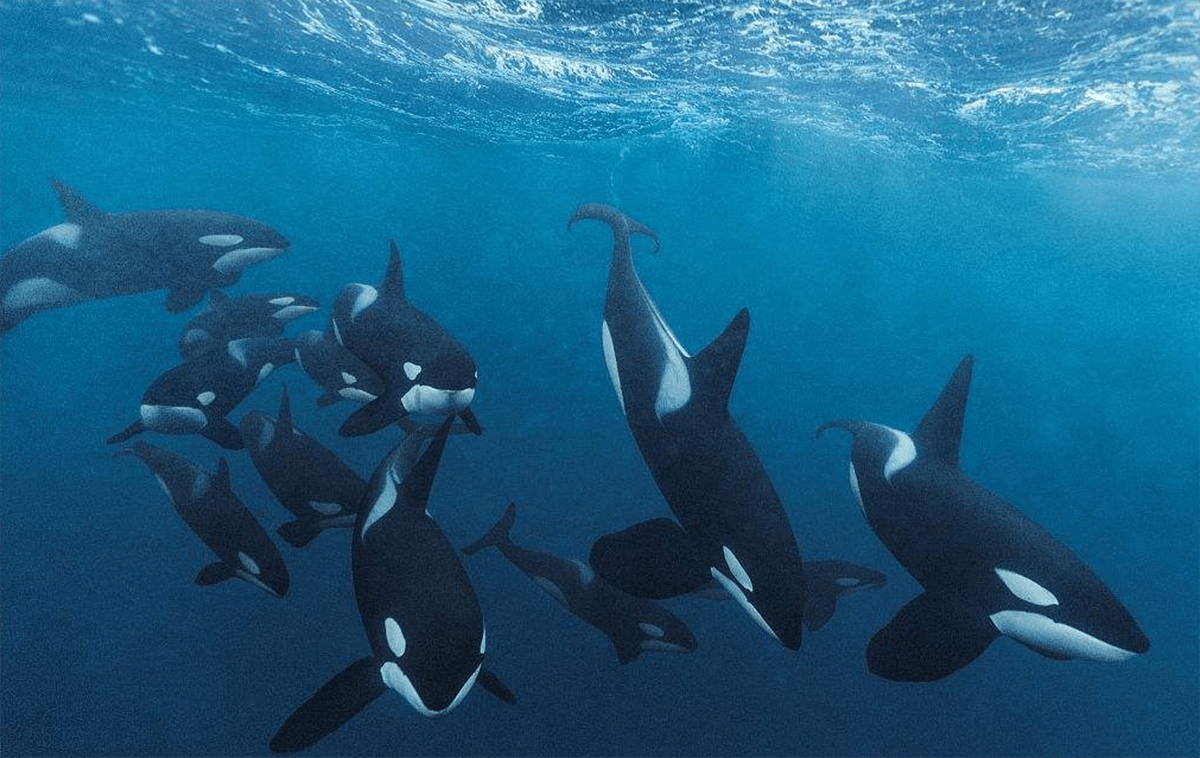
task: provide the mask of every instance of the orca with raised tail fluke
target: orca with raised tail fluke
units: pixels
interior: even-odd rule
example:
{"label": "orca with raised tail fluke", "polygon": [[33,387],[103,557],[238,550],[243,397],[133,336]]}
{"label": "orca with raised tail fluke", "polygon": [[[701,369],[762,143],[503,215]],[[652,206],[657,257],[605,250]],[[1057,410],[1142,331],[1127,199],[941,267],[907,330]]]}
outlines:
{"label": "orca with raised tail fluke", "polygon": [[943,678],[973,661],[997,636],[1006,635],[1049,658],[1120,661],[1148,651],[1150,642],[1124,605],[1074,553],[1018,510],[964,474],[959,467],[959,450],[974,359],[970,354],[962,360],[942,392],[912,434],[875,423],[837,420],[818,427],[817,435],[834,426],[851,432],[850,484],[870,527],[906,570],[922,585],[924,592],[906,605],[868,644],[868,669],[884,678],[903,681],[929,681]]}
{"label": "orca with raised tail fluke", "polygon": [[749,313],[743,308],[713,342],[694,357],[683,348],[638,277],[632,262],[632,235],[650,236],[658,250],[657,234],[610,205],[588,204],[580,206],[570,218],[569,227],[584,219],[602,220],[612,230],[614,241],[601,334],[606,366],[632,435],[661,492],[711,574],[763,629],[790,650],[801,646],[805,585],[799,547],[781,502],[759,458],[726,407],[749,332]]}
{"label": "orca with raised tail fluke", "polygon": [[23,241],[0,256],[0,333],[6,332],[36,312],[82,302],[167,288],[166,308],[171,312],[184,311],[199,302],[207,291],[234,284],[245,267],[281,255],[290,245],[285,237],[267,225],[247,217],[207,210],[177,209],[111,213],[100,210],[72,188],[54,178],[50,181],[60,200],[66,220]]}

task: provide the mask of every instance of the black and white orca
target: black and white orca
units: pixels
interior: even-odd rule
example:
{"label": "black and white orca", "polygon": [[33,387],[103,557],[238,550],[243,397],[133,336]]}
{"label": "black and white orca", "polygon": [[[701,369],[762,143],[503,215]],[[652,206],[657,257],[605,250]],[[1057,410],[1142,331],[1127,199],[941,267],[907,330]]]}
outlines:
{"label": "black and white orca", "polygon": [[262,527],[236,496],[231,487],[228,464],[222,456],[216,475],[175,454],[139,440],[130,448],[118,451],[117,455],[134,455],[145,463],[182,519],[221,560],[202,567],[195,579],[196,585],[207,586],[235,577],[240,578],[278,598],[285,596],[289,586],[289,575],[281,554]]}
{"label": "black and white orca", "polygon": [[324,529],[352,526],[367,483],[334,453],[293,424],[286,385],[282,394],[277,420],[259,411],[248,412],[241,420],[239,429],[253,464],[273,494],[296,518],[280,526],[276,533],[296,548],[304,547]]}
{"label": "black and white orca", "polygon": [[293,293],[244,295],[232,298],[219,290],[214,290],[206,307],[186,324],[179,339],[179,352],[186,361],[213,347],[222,347],[228,342],[246,337],[283,335],[287,323],[296,318],[318,310],[318,303],[310,297]]}
{"label": "black and white orca", "polygon": [[146,430],[169,434],[199,434],[228,449],[243,449],[242,435],[225,417],[275,368],[293,361],[292,343],[283,337],[254,337],[228,342],[224,349],[210,350],[163,373],[152,382],[143,395],[139,419],[106,441],[110,444],[120,443]]}
{"label": "black and white orca", "polygon": [[310,378],[325,391],[317,400],[317,406],[324,407],[343,399],[365,404],[373,401],[385,392],[386,386],[378,374],[344,346],[321,331],[312,330],[302,333],[297,339],[295,345],[295,360]]}
{"label": "black and white orca", "polygon": [[721,334],[695,357],[686,352],[662,316],[637,275],[631,258],[631,233],[657,238],[654,232],[608,205],[588,204],[576,209],[569,226],[584,218],[607,222],[615,236],[602,331],[604,353],[610,377],[634,438],[660,490],[681,525],[692,538],[710,573],[762,628],[791,650],[801,646],[805,586],[799,547],[778,496],[758,456],[726,407],[749,331],[749,313],[743,308]]}
{"label": "black and white orca", "polygon": [[406,298],[399,249],[392,240],[388,270],[379,288],[354,282],[343,288],[335,302],[330,323],[331,336],[370,367],[384,382],[384,393],[351,415],[341,427],[340,433],[346,437],[370,434],[410,414],[459,415],[474,432],[480,433],[479,425],[469,405],[474,398],[478,374],[474,360],[461,343]]}
{"label": "black and white orca", "polygon": [[690,629],[670,611],[652,600],[632,596],[609,584],[586,563],[526,549],[513,543],[508,534],[516,517],[516,504],[511,502],[500,520],[482,537],[463,549],[464,554],[471,555],[486,547],[496,547],[507,560],[527,575],[540,587],[572,613],[603,632],[610,640],[621,664],[632,662],[645,650],[687,653],[696,649],[697,641]]}
{"label": "black and white orca", "polygon": [[388,454],[374,472],[358,512],[352,540],[351,558],[355,597],[372,652],[333,677],[287,719],[270,742],[271,751],[290,753],[309,747],[348,721],[387,689],[393,689],[423,716],[440,716],[455,708],[476,682],[503,700],[513,702],[516,697],[483,667],[486,645],[484,621],[473,587],[455,551],[428,512],[428,498],[454,416],[448,417],[415,463],[407,466],[419,437],[410,435]]}
{"label": "black and white orca", "polygon": [[1049,658],[1121,661],[1148,651],[1150,642],[1126,608],[1097,576],[1069,549],[1011,505],[964,474],[959,467],[959,449],[973,366],[973,356],[964,357],[942,392],[912,434],[878,424],[859,421],[835,421],[818,428],[817,435],[834,426],[853,434],[849,481],[870,527],[906,570],[921,584],[925,591],[910,602],[869,642],[867,657],[870,671],[886,679],[927,682],[945,677],[976,659],[998,635],[1006,635]]}
{"label": "black and white orca", "polygon": [[233,285],[247,266],[283,254],[290,242],[273,228],[251,218],[207,210],[157,210],[117,213],[103,212],[56,178],[51,180],[66,215],[66,222],[53,226],[14,246],[0,258],[0,332],[6,332],[34,313],[75,303],[167,288],[166,308],[173,313],[195,306],[208,290]]}
{"label": "black and white orca", "polygon": [[[664,518],[655,518],[598,538],[592,546],[588,561],[598,575],[622,591],[637,597],[660,600],[687,595],[695,595],[716,599],[729,597],[712,578],[708,568],[698,555],[691,537],[674,521]],[[833,615],[838,599],[851,592],[882,587],[887,578],[878,571],[842,560],[818,560],[803,562],[806,587],[806,600],[803,619],[807,630],[816,631],[826,624]]]}

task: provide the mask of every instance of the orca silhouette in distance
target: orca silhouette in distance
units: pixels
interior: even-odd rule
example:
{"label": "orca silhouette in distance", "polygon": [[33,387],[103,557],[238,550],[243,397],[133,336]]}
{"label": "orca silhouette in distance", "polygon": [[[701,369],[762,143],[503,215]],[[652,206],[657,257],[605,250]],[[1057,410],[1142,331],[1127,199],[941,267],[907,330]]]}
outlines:
{"label": "orca silhouette in distance", "polygon": [[658,240],[654,232],[613,207],[587,203],[575,210],[568,227],[583,219],[601,220],[612,229],[614,241],[602,328],[604,354],[610,378],[635,441],[669,507],[690,538],[711,575],[763,629],[790,650],[801,645],[805,584],[799,547],[778,496],[758,456],[726,407],[749,331],[749,314],[744,308],[709,346],[694,357],[684,350],[640,281],[632,262],[631,235],[635,233]]}
{"label": "orca silhouette in distance", "polygon": [[246,266],[281,255],[290,244],[286,238],[267,225],[247,217],[207,210],[177,209],[109,213],[96,208],[78,192],[56,179],[51,180],[67,219],[19,243],[0,257],[0,333],[6,332],[36,312],[81,302],[167,288],[166,308],[171,312],[181,312],[198,303],[206,291],[234,284]]}
{"label": "orca silhouette in distance", "polygon": [[325,391],[317,400],[317,405],[322,408],[343,399],[366,404],[381,396],[386,388],[384,382],[377,373],[339,342],[320,331],[311,330],[303,333],[297,338],[295,345],[295,359],[307,375]]}
{"label": "orca silhouette in distance", "polygon": [[903,681],[931,681],[945,677],[976,659],[998,635],[1008,636],[1048,658],[1120,661],[1148,651],[1150,642],[1124,605],[1079,558],[1038,524],[963,473],[959,466],[959,450],[974,360],[970,354],[963,359],[941,393],[912,434],[875,423],[859,421],[833,421],[818,428],[817,435],[834,426],[851,432],[850,483],[870,527],[905,569],[921,584],[925,591],[902,608],[870,641],[867,652],[869,670],[884,678]]}
{"label": "orca silhouette in distance", "polygon": [[276,532],[295,548],[304,547],[325,529],[352,526],[367,483],[334,453],[315,439],[294,426],[286,386],[284,386],[276,420],[257,410],[244,415],[238,426],[249,456],[263,480],[279,502],[295,516],[295,520],[282,524]]}
{"label": "orca silhouette in distance", "polygon": [[475,592],[455,551],[428,512],[428,497],[454,417],[448,416],[418,459],[413,460],[421,436],[405,438],[387,455],[373,473],[357,515],[352,539],[351,560],[355,598],[372,652],[338,673],[293,712],[270,741],[271,751],[289,753],[309,747],[344,724],[390,687],[423,716],[440,716],[455,708],[476,682],[503,701],[515,703],[515,696],[483,664],[486,648],[486,630]]}
{"label": "orca silhouette in distance", "polygon": [[698,644],[689,628],[671,612],[657,602],[628,594],[610,584],[585,563],[527,549],[515,544],[508,535],[516,516],[516,504],[511,502],[500,520],[483,536],[463,549],[464,554],[471,555],[487,547],[495,547],[508,560],[572,613],[603,632],[610,640],[622,665],[634,661],[643,651],[692,652]]}
{"label": "orca silhouette in distance", "polygon": [[260,293],[231,297],[219,290],[213,290],[207,306],[184,326],[179,341],[180,356],[187,361],[214,347],[222,347],[230,341],[247,337],[283,335],[287,322],[317,310],[319,305],[312,298],[296,293],[266,294]]}
{"label": "orca silhouette in distance", "polygon": [[400,253],[395,241],[391,241],[389,265],[380,287],[357,283],[346,285],[335,300],[330,321],[330,335],[374,371],[384,383],[383,393],[349,416],[339,431],[344,437],[371,434],[413,413],[439,415],[458,414],[466,425],[478,435],[482,431],[469,405],[474,397],[478,376],[475,361],[459,341],[406,298]]}
{"label": "orca silhouette in distance", "polygon": [[221,457],[217,473],[213,474],[174,453],[138,440],[131,447],[117,451],[116,456],[135,455],[149,468],[181,518],[220,559],[202,568],[194,581],[203,587],[236,577],[240,578],[278,598],[285,596],[289,586],[289,576],[282,556],[263,528],[232,491],[227,461]]}

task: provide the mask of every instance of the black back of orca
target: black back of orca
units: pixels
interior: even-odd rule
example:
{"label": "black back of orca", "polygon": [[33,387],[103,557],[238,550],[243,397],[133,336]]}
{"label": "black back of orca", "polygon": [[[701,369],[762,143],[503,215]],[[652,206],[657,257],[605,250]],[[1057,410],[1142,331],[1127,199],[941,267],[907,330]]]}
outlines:
{"label": "black back of orca", "polygon": [[469,426],[478,427],[468,406],[473,398],[477,381],[477,369],[474,360],[460,342],[405,297],[402,267],[398,249],[393,240],[388,270],[379,288],[361,284],[346,285],[335,302],[330,325],[332,336],[366,364],[384,381],[385,393],[350,416],[340,430],[344,436],[354,436],[372,433],[412,413],[442,415],[458,413]]}
{"label": "black back of orca", "polygon": [[168,309],[175,313],[197,304],[207,290],[234,284],[245,266],[282,254],[290,242],[271,227],[249,218],[207,210],[158,210],[118,213],[102,212],[69,187],[54,178],[50,181],[58,196],[67,220],[26,240],[0,255],[0,332],[7,331],[21,321],[39,311],[80,302],[166,288]]}
{"label": "black back of orca", "polygon": [[496,547],[502,555],[572,613],[604,633],[610,640],[621,664],[633,662],[644,651],[690,652],[697,647],[697,641],[688,627],[666,608],[651,600],[630,595],[611,585],[585,563],[527,549],[513,543],[508,533],[515,520],[515,504],[510,504],[505,513],[487,534],[464,549],[464,553],[470,555],[486,547]]}
{"label": "black back of orca", "polygon": [[120,443],[146,430],[170,434],[199,434],[228,449],[241,449],[244,445],[241,434],[225,417],[239,404],[278,366],[291,362],[294,357],[290,341],[283,337],[270,338],[243,338],[229,343],[224,349],[210,350],[163,373],[153,381],[143,394],[139,420],[107,440],[109,444]]}
{"label": "black back of orca", "polygon": [[243,416],[239,426],[247,451],[259,474],[280,503],[296,516],[296,520],[281,525],[277,533],[295,547],[303,547],[325,528],[352,526],[367,483],[333,452],[293,425],[286,385],[282,394],[278,418],[274,419],[261,412],[253,411]]}
{"label": "black back of orca", "polygon": [[279,336],[283,334],[287,323],[294,319],[317,310],[319,305],[312,298],[294,293],[267,294],[262,292],[230,298],[219,290],[213,290],[207,306],[184,326],[178,342],[180,356],[187,361],[214,347],[222,347],[228,342],[247,337]]}
{"label": "black back of orca", "polygon": [[974,357],[966,356],[913,435],[868,422],[834,422],[821,427],[839,426],[852,432],[851,481],[870,526],[900,563],[926,589],[873,638],[867,652],[870,670],[888,679],[926,681],[941,678],[970,663],[1001,633],[1049,657],[1119,661],[1149,650],[1149,641],[1126,608],[1093,572],[1063,544],[1011,505],[965,475],[959,467],[959,449]]}
{"label": "black back of orca", "polygon": [[681,347],[637,276],[631,257],[631,231],[658,238],[647,228],[610,207],[594,204],[580,206],[570,223],[587,218],[605,221],[615,236],[602,332],[607,366],[633,436],[659,488],[675,516],[694,541],[711,574],[765,630],[791,650],[801,645],[805,582],[799,548],[779,498],[756,453],[728,411],[727,404],[749,331],[749,314],[744,308],[712,343],[693,358]]}
{"label": "black back of orca", "polygon": [[220,558],[219,562],[204,567],[196,577],[196,583],[202,585],[212,584],[237,576],[276,597],[283,597],[288,592],[289,576],[283,558],[263,528],[232,491],[227,462],[221,457],[218,470],[214,475],[178,455],[139,440],[129,450],[121,451],[141,459],[158,480],[178,514],[200,539]]}

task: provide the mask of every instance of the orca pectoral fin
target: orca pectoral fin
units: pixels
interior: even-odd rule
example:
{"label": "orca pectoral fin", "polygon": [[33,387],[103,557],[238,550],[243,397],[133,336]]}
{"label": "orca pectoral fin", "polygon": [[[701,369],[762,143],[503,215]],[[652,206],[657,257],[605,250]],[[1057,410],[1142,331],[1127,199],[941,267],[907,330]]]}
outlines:
{"label": "orca pectoral fin", "polygon": [[818,595],[808,592],[806,597],[803,618],[804,625],[810,631],[816,631],[825,625],[831,618],[836,608],[836,601],[834,597]]}
{"label": "orca pectoral fin", "polygon": [[190,309],[202,300],[206,292],[205,288],[184,287],[180,286],[170,288],[165,303],[166,309],[171,313],[178,313]]}
{"label": "orca pectoral fin", "polygon": [[867,649],[868,668],[872,673],[892,681],[934,681],[953,673],[976,659],[999,634],[986,616],[975,618],[958,606],[930,595],[923,593],[903,607],[890,622],[871,639]]}
{"label": "orca pectoral fin", "polygon": [[486,668],[481,668],[476,681],[478,685],[501,701],[510,704],[515,704],[517,701],[517,697],[493,672]]}
{"label": "orca pectoral fin", "polygon": [[235,573],[234,569],[227,564],[219,561],[207,565],[200,570],[195,578],[195,584],[202,586],[208,586],[225,581],[234,577]]}
{"label": "orca pectoral fin", "polygon": [[323,408],[333,404],[341,400],[341,397],[332,392],[326,392],[316,399],[316,406]]}
{"label": "orca pectoral fin", "polygon": [[299,519],[280,525],[277,530],[278,535],[295,548],[305,548],[321,531],[321,527],[312,519]]}
{"label": "orca pectoral fin", "polygon": [[332,678],[292,713],[272,738],[269,744],[270,751],[278,753],[292,753],[308,748],[343,725],[387,689],[379,672],[379,665],[373,657],[367,656],[356,661]]}
{"label": "orca pectoral fin", "polygon": [[591,567],[605,580],[630,595],[657,600],[681,596],[700,590],[712,581],[711,572],[696,551],[693,540],[679,524],[668,518],[656,518],[636,524],[618,532],[602,536],[593,543],[589,556]]}
{"label": "orca pectoral fin", "polygon": [[233,450],[239,450],[244,448],[244,441],[239,431],[226,418],[213,416],[208,418],[208,422],[205,427],[198,432],[201,435],[217,444],[223,448]]}
{"label": "orca pectoral fin", "polygon": [[107,444],[119,444],[145,431],[145,427],[141,420],[137,420],[120,432],[109,437],[106,441]]}
{"label": "orca pectoral fin", "polygon": [[469,431],[477,436],[482,435],[483,431],[476,416],[469,406],[459,412],[459,416]]}
{"label": "orca pectoral fin", "polygon": [[408,413],[390,393],[386,393],[358,409],[348,417],[339,429],[339,435],[346,437],[361,436],[371,434],[378,431],[408,415]]}

